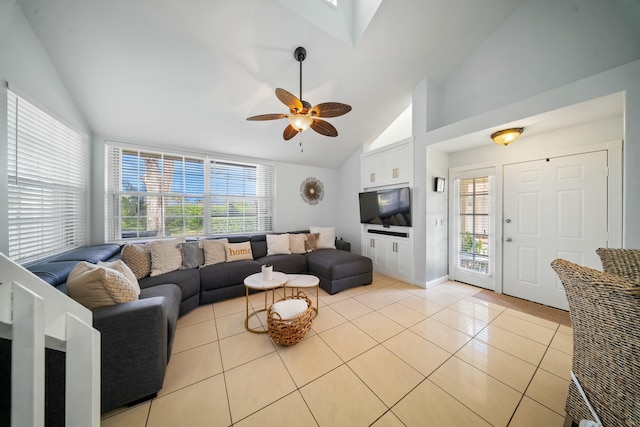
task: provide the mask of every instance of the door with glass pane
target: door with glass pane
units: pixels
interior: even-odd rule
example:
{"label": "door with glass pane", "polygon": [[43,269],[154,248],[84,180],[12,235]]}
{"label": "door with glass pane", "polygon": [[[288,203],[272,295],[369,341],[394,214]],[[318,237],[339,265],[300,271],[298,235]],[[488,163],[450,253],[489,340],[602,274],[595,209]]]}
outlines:
{"label": "door with glass pane", "polygon": [[476,175],[467,173],[455,180],[454,191],[455,208],[454,221],[454,247],[452,252],[454,256],[454,267],[452,273],[453,279],[459,281],[494,290],[495,284],[493,270],[495,265],[494,261],[493,208],[493,177],[486,173]]}

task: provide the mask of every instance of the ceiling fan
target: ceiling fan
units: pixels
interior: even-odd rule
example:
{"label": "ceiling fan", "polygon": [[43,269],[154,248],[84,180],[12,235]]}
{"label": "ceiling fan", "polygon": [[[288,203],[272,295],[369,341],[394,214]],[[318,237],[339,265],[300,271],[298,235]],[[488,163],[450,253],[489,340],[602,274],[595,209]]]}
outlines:
{"label": "ceiling fan", "polygon": [[306,49],[303,47],[297,47],[294,52],[294,57],[300,64],[300,99],[282,88],[276,88],[275,93],[277,98],[289,108],[290,114],[266,114],[249,117],[246,120],[253,121],[262,121],[288,118],[289,124],[285,129],[283,134],[284,140],[289,140],[299,133],[309,128],[325,136],[336,137],[338,133],[334,126],[321,118],[338,117],[351,111],[352,107],[348,105],[336,102],[321,103],[312,107],[309,102],[302,100],[302,62],[306,57]]}

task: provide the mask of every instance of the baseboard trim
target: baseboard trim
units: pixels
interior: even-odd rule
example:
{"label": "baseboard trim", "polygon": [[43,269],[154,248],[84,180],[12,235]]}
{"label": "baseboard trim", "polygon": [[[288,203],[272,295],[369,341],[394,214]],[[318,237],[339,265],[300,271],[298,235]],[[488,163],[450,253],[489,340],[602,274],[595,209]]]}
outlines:
{"label": "baseboard trim", "polygon": [[426,288],[428,289],[435,286],[445,282],[448,281],[448,275],[446,275],[439,278],[426,282]]}

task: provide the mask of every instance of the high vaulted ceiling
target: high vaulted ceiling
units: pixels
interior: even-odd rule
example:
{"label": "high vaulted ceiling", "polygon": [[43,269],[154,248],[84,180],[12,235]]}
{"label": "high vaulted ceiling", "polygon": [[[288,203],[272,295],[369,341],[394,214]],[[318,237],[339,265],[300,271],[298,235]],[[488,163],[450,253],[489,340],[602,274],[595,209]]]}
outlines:
{"label": "high vaulted ceiling", "polygon": [[[335,36],[286,7],[287,0],[55,0],[20,0],[20,6],[93,132],[115,140],[205,152],[229,154],[337,169],[361,144],[371,143],[410,104],[413,87],[425,76],[441,82],[521,4],[523,0],[383,0],[363,33],[350,42]],[[279,86],[299,96],[299,66],[292,53],[298,45],[306,47],[308,55],[303,64],[303,97],[313,105],[330,100],[350,104],[354,109],[345,116],[328,119],[339,131],[339,137],[327,138],[309,130],[302,134],[304,152],[300,152],[299,135],[286,143],[281,136],[287,121],[249,122],[245,118],[259,114],[288,112],[273,94]],[[353,6],[358,0],[339,0],[339,7]]]}

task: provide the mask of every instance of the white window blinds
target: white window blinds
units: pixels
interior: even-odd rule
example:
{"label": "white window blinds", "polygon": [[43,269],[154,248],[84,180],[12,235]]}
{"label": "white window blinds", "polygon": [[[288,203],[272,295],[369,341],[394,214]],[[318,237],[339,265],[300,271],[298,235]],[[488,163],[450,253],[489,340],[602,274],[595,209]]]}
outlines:
{"label": "white window blinds", "polygon": [[140,150],[114,143],[107,143],[107,241],[135,238],[178,236],[198,236],[231,233],[271,231],[273,224],[274,166],[214,160],[206,156],[183,155],[146,150]]}
{"label": "white window blinds", "polygon": [[86,245],[87,214],[86,209],[88,150],[86,137],[60,122],[13,92],[8,91],[8,189],[9,257],[20,263],[30,263]]}

